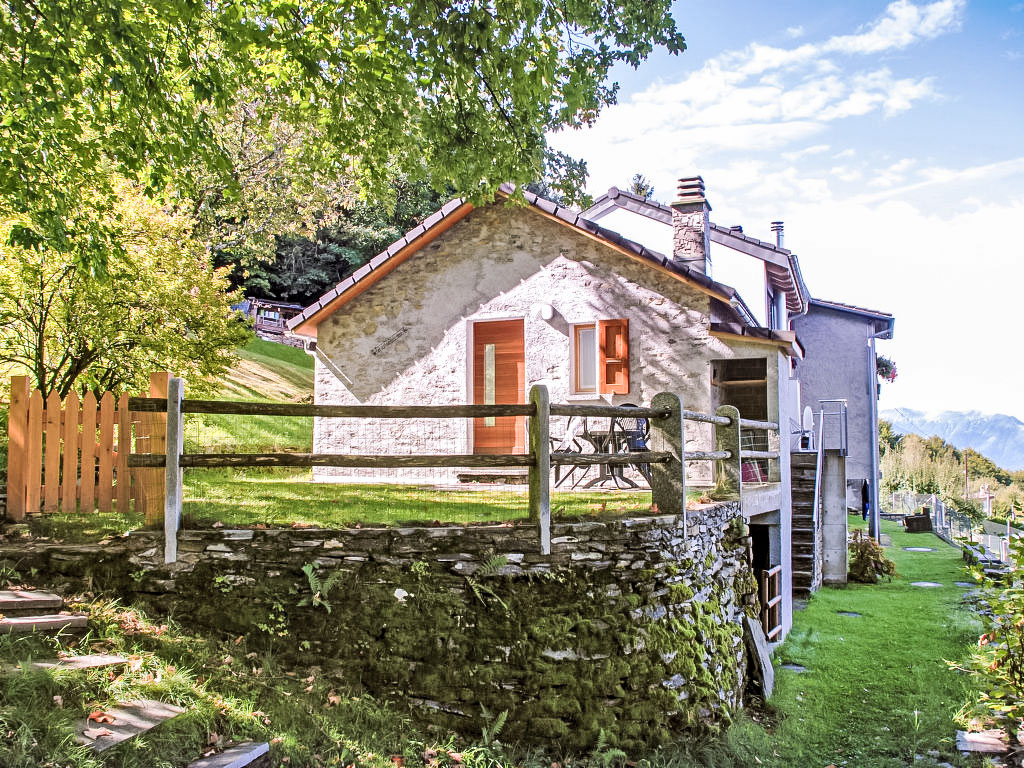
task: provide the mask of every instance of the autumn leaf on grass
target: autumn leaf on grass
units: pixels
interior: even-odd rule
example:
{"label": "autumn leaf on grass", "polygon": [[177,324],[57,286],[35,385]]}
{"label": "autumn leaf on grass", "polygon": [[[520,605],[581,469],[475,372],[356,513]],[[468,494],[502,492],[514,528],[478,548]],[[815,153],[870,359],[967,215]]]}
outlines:
{"label": "autumn leaf on grass", "polygon": [[94,741],[104,736],[109,736],[113,734],[109,729],[103,728],[90,729],[86,728],[83,733],[86,737]]}
{"label": "autumn leaf on grass", "polygon": [[400,755],[391,755],[390,759],[393,765],[397,768],[404,768],[405,764],[404,756]]}
{"label": "autumn leaf on grass", "polygon": [[455,763],[460,764],[463,762],[463,754],[458,752],[448,751],[447,754],[449,758]]}
{"label": "autumn leaf on grass", "polygon": [[340,704],[341,696],[333,689],[328,692],[327,698],[327,702],[326,707],[331,707]]}
{"label": "autumn leaf on grass", "polygon": [[87,720],[101,724],[106,723],[114,724],[115,718],[111,715],[99,710],[95,710],[90,713]]}

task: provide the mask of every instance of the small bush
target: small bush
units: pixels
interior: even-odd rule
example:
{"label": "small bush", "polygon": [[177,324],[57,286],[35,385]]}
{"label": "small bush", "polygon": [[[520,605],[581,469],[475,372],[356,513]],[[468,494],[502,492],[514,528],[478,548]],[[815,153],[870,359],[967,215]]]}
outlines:
{"label": "small bush", "polygon": [[850,557],[849,576],[850,580],[857,582],[874,584],[883,576],[890,580],[896,573],[895,563],[886,556],[882,547],[873,539],[866,535],[863,530],[855,530],[850,545],[851,559]]}

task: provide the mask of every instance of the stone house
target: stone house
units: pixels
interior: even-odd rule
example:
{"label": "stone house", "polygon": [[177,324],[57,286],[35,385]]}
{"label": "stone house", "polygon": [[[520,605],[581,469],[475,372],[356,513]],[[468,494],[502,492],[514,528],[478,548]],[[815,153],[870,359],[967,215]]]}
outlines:
{"label": "stone house", "polygon": [[[787,441],[790,422],[799,421],[799,396],[791,377],[792,361],[803,355],[793,331],[762,326],[736,290],[707,275],[711,240],[717,237],[701,179],[682,179],[677,200],[670,206],[671,250],[667,256],[575,212],[526,192],[524,204],[505,195],[482,207],[453,200],[289,322],[291,333],[305,338],[316,359],[315,402],[327,404],[440,404],[525,402],[529,387],[540,382],[548,386],[552,402],[648,403],[657,392],[676,391],[687,409],[709,412],[722,404],[737,405],[745,417],[778,421]],[[517,453],[527,448],[523,418],[380,422],[318,418],[313,429],[315,453]],[[782,449],[780,460],[744,468],[745,480],[757,482],[761,493],[744,493],[744,512],[752,525],[756,556],[763,567],[783,565],[784,632],[791,622],[789,542],[789,453]],[[454,470],[363,470],[319,468],[316,479],[452,483]],[[781,252],[772,256],[781,265],[769,285],[776,311],[803,310],[805,293],[798,275]],[[687,424],[687,447],[706,450],[712,442],[708,425]],[[704,461],[687,466],[688,485],[711,484],[711,466]],[[553,435],[566,426],[553,422]]]}

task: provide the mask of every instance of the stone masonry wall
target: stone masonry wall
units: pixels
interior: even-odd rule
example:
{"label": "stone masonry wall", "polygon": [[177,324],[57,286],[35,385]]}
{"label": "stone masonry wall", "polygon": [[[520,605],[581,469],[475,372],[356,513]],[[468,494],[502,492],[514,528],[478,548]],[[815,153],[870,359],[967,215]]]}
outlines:
{"label": "stone masonry wall", "polygon": [[[178,564],[163,565],[160,533],[138,531],[114,543],[96,547],[9,545],[0,548],[0,560],[60,587],[104,589],[171,615],[185,624],[247,637],[250,646],[264,644],[301,663],[318,664],[344,688],[366,691],[411,710],[429,722],[477,736],[487,721],[484,713],[509,712],[503,738],[572,751],[591,749],[602,729],[623,749],[655,746],[683,728],[705,725],[740,705],[746,670],[741,618],[752,609],[755,588],[749,565],[749,537],[736,504],[722,504],[692,513],[684,531],[682,517],[666,516],[555,524],[550,557],[537,554],[536,530],[522,525],[386,529],[181,531]],[[327,606],[312,604],[312,586],[302,568],[311,564],[321,582],[335,581],[330,589],[319,588]]]}

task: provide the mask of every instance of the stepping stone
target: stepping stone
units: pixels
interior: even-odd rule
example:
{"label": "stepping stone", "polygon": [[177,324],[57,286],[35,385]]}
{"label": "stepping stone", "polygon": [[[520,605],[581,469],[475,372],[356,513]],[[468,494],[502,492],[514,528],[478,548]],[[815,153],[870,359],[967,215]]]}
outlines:
{"label": "stepping stone", "polygon": [[79,743],[90,747],[96,752],[101,752],[121,742],[145,732],[185,711],[183,708],[167,703],[154,700],[141,699],[104,711],[113,718],[113,723],[99,723],[87,720],[78,721],[75,727],[76,739]]}
{"label": "stepping stone", "polygon": [[837,615],[848,617],[860,617],[861,615],[860,613],[851,611],[841,611],[837,611]]}
{"label": "stepping stone", "polygon": [[882,533],[879,537],[879,541],[880,545],[884,547],[893,545],[892,544],[891,536],[887,534]]}
{"label": "stepping stone", "polygon": [[53,593],[30,590],[0,590],[0,614],[7,617],[56,613],[63,607],[63,598]]}
{"label": "stepping stone", "polygon": [[37,632],[43,632],[56,634],[68,632],[72,633],[83,632],[87,629],[88,615],[58,614],[50,615],[28,616],[12,616],[3,618],[0,622],[0,634],[27,634]]}
{"label": "stepping stone", "polygon": [[977,732],[957,731],[956,735],[957,749],[963,752],[973,752],[995,754],[1005,754],[1008,750],[1006,732],[999,729],[994,729]]}
{"label": "stepping stone", "polygon": [[904,551],[915,552],[932,552],[936,550],[933,548],[925,547],[903,547]]}
{"label": "stepping stone", "polygon": [[80,670],[104,668],[128,663],[127,659],[121,656],[105,654],[96,654],[71,657],[52,661],[43,661],[5,667],[5,671],[15,673],[24,668],[32,670]]}
{"label": "stepping stone", "polygon": [[807,668],[803,666],[798,664],[793,664],[787,663],[781,665],[781,668],[791,671],[797,674],[803,673],[807,671]]}
{"label": "stepping stone", "polygon": [[232,747],[221,752],[201,759],[189,764],[188,768],[262,768],[269,765],[269,744],[248,742]]}
{"label": "stepping stone", "polygon": [[975,583],[971,582],[956,581],[954,584],[959,587],[975,587],[976,585]]}
{"label": "stepping stone", "polygon": [[913,586],[931,588],[944,586],[940,583],[925,581],[919,581],[917,582],[911,582],[912,587]]}

